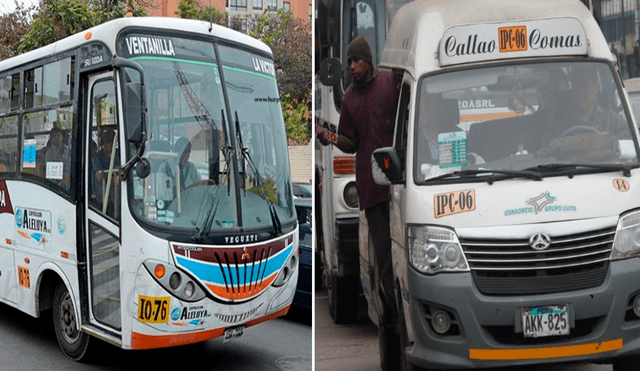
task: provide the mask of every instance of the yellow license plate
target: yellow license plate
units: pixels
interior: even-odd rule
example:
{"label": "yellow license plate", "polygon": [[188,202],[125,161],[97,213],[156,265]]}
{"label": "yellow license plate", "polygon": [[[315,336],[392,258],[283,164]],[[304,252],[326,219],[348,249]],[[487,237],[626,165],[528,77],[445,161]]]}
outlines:
{"label": "yellow license plate", "polygon": [[438,218],[442,217],[475,210],[476,206],[475,190],[466,190],[462,191],[456,191],[434,195],[434,209],[435,217]]}
{"label": "yellow license plate", "polygon": [[511,27],[501,27],[498,29],[499,37],[499,50],[501,53],[508,52],[525,51],[528,49],[527,32],[526,26],[513,26]]}
{"label": "yellow license plate", "polygon": [[18,271],[19,286],[26,288],[26,289],[30,289],[30,272],[29,268],[22,267],[17,265]]}
{"label": "yellow license plate", "polygon": [[168,323],[170,297],[150,297],[139,295],[138,308],[138,319],[140,322],[151,323]]}

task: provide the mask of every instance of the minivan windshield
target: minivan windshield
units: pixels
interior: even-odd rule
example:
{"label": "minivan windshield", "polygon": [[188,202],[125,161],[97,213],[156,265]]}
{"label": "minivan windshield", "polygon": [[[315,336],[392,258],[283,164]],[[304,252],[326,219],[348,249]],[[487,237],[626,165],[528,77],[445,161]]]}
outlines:
{"label": "minivan windshield", "polygon": [[538,180],[545,176],[566,175],[594,172],[624,170],[638,166],[637,144],[611,68],[604,62],[564,61],[558,62],[512,64],[486,68],[461,70],[423,77],[419,84],[418,105],[415,129],[415,159],[414,178],[417,184],[428,184],[439,181],[483,181],[490,177],[494,179],[523,176]]}

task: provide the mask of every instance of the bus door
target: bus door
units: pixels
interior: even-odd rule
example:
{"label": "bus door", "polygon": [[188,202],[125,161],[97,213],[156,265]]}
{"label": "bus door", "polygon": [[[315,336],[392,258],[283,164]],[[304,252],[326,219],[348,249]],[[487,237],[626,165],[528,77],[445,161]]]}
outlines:
{"label": "bus door", "polygon": [[88,265],[88,290],[90,318],[92,324],[104,326],[117,331],[121,330],[120,253],[120,181],[113,170],[120,168],[120,161],[118,141],[119,136],[116,100],[116,84],[114,75],[111,71],[89,76],[87,86],[89,94],[86,104],[87,149],[85,153],[86,158],[85,175],[85,203],[87,207],[85,224],[87,267]]}

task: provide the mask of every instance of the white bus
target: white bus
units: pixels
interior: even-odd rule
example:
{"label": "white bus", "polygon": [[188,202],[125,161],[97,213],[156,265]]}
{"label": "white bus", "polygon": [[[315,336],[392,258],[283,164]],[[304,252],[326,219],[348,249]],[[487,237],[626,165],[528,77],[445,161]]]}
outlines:
{"label": "white bus", "polygon": [[280,108],[272,54],[266,45],[245,35],[204,22],[165,18],[120,18],[0,63],[0,301],[36,317],[51,308],[56,335],[63,353],[74,360],[83,358],[92,335],[126,349],[157,348],[199,342],[220,336],[239,337],[246,327],[286,314],[294,296],[298,272],[298,229],[293,202],[285,129]]}
{"label": "white bus", "polygon": [[[336,323],[346,323],[355,320],[358,312],[358,297],[360,290],[360,270],[373,271],[366,255],[361,259],[358,250],[359,243],[368,237],[362,233],[360,213],[355,185],[355,155],[344,153],[334,146],[318,146],[319,150],[316,160],[316,185],[315,217],[318,255],[322,261],[329,298],[330,315]],[[347,57],[347,47],[352,40],[359,36],[365,37],[371,47],[374,66],[378,65],[386,40],[388,26],[396,11],[409,0],[366,0],[350,1],[316,0],[317,14],[315,29],[319,47],[316,53],[315,115],[316,131],[329,131],[337,141],[337,135],[342,96],[351,83],[351,76],[348,70]],[[364,281],[361,288],[366,292],[371,291],[371,283]]]}

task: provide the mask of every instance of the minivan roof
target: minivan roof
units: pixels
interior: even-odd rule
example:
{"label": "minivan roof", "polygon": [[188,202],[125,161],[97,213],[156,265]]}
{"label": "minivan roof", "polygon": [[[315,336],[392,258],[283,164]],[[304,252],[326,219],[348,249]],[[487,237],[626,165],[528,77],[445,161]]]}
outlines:
{"label": "minivan roof", "polygon": [[[578,0],[511,0],[507,2],[499,0],[417,0],[406,5],[399,10],[392,22],[387,41],[381,60],[382,67],[403,69],[416,76],[442,68],[439,52],[445,33],[453,27],[471,27],[475,25],[500,24],[513,24],[550,19],[555,19],[557,23],[563,21],[559,18],[573,18],[578,25],[582,27],[587,39],[585,43],[587,47],[586,56],[613,61],[613,57],[598,25],[588,9]],[[517,57],[517,52],[508,56]]]}

